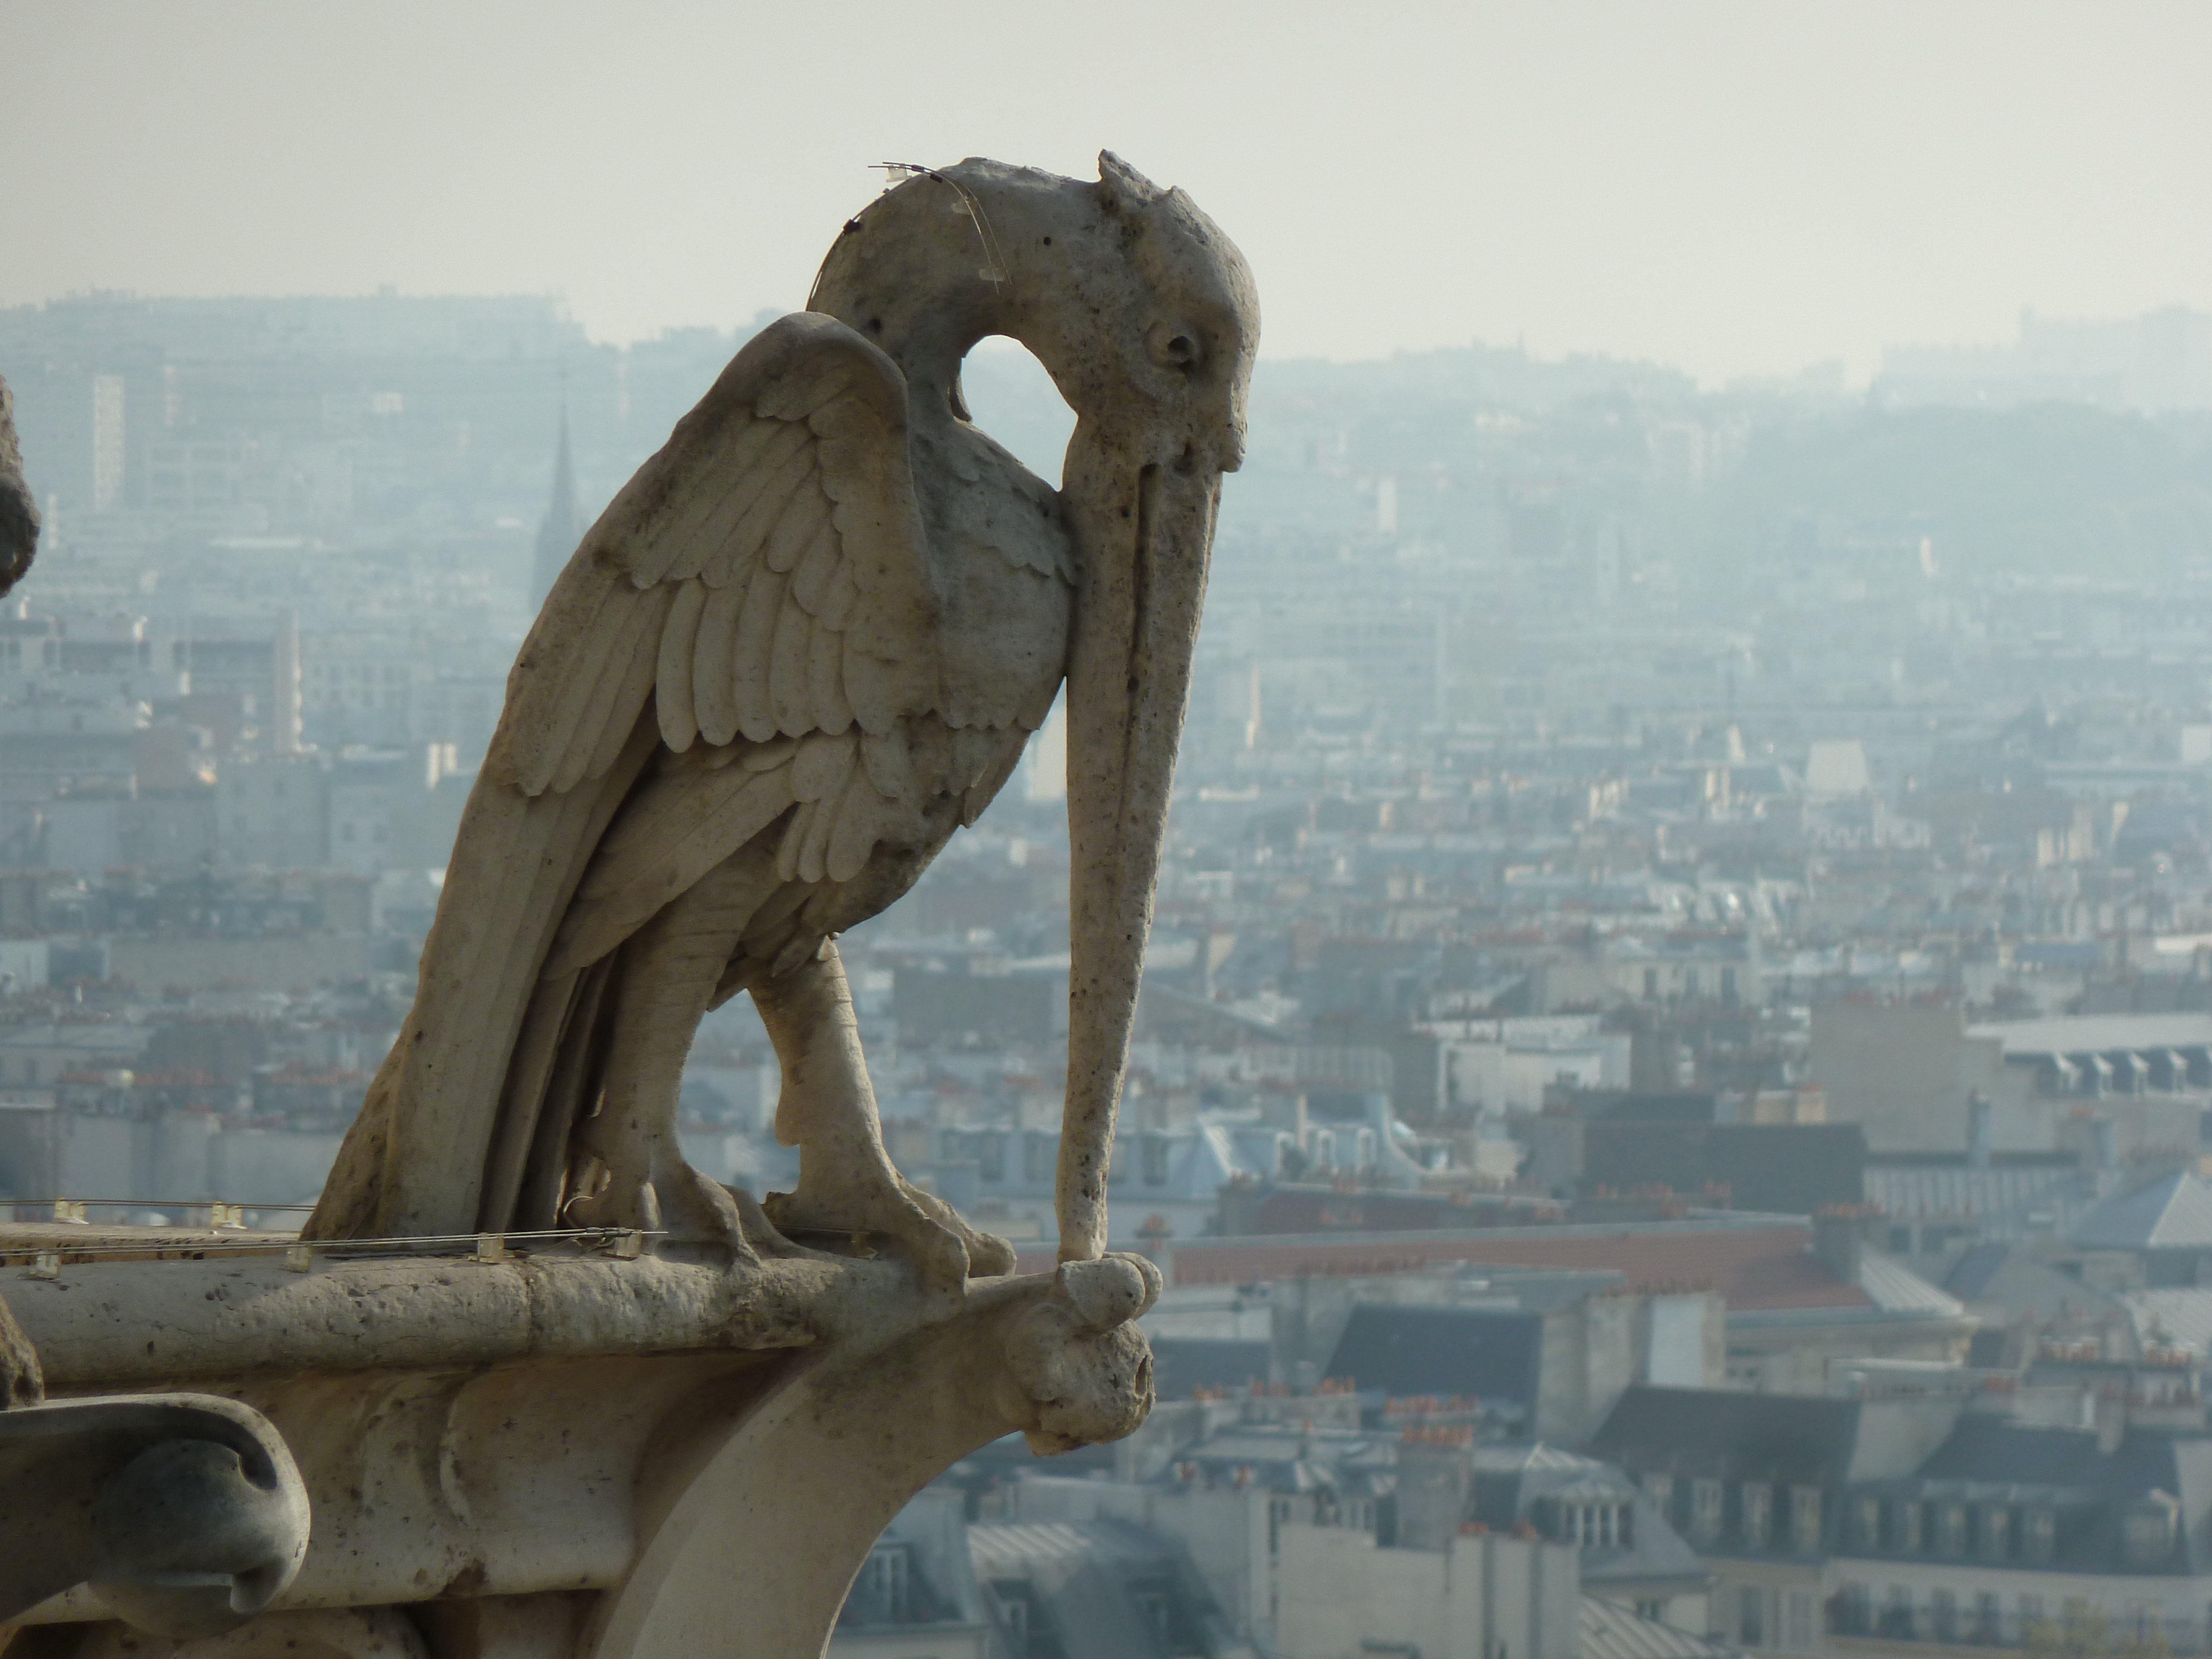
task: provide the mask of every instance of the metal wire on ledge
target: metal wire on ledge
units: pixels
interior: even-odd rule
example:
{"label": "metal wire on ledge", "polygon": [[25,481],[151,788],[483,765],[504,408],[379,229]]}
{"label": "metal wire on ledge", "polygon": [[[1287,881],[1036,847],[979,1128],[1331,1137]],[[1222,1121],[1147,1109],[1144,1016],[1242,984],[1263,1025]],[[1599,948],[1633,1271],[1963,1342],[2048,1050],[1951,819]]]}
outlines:
{"label": "metal wire on ledge", "polygon": [[161,1223],[131,1229],[137,1237],[118,1237],[112,1232],[90,1232],[82,1243],[62,1243],[50,1237],[10,1243],[8,1224],[0,1224],[0,1267],[27,1267],[33,1278],[55,1278],[64,1265],[125,1260],[193,1260],[281,1255],[287,1267],[304,1273],[321,1260],[357,1260],[386,1256],[466,1256],[483,1262],[501,1262],[538,1249],[565,1247],[625,1261],[641,1257],[647,1240],[665,1236],[663,1231],[599,1227],[303,1241],[287,1232],[245,1237],[244,1211],[308,1213],[313,1205],[271,1204],[247,1206],[205,1200],[178,1204],[141,1200],[16,1200],[12,1207],[46,1209],[50,1220],[12,1223],[13,1227],[88,1226],[87,1206],[205,1211],[210,1218],[205,1229]]}

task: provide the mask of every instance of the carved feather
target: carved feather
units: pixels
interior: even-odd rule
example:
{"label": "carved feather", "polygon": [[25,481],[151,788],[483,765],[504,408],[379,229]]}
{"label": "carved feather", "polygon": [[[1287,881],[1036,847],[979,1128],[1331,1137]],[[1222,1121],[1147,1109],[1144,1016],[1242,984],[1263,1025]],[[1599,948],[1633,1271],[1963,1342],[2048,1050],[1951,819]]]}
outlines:
{"label": "carved feather", "polygon": [[708,743],[717,746],[731,743],[739,726],[733,684],[733,660],[738,623],[747,590],[734,583],[711,592],[705,602],[697,625],[693,676],[694,706],[699,730]]}
{"label": "carved feather", "polygon": [[799,481],[768,536],[763,558],[769,568],[788,573],[811,548],[818,532],[829,522],[830,503],[811,476]]}
{"label": "carved feather", "polygon": [[605,641],[595,682],[580,702],[568,704],[575,709],[562,761],[550,782],[553,791],[565,793],[586,776],[599,776],[613,757],[605,743],[609,727],[617,727],[613,747],[617,750],[640,712],[652,676],[640,671],[647,660],[658,662],[658,625],[665,617],[672,590],[663,587],[606,607],[613,614],[599,635]]}
{"label": "carved feather", "polygon": [[781,574],[763,569],[752,574],[732,647],[732,684],[739,730],[750,740],[762,743],[778,734],[779,727],[769,692],[773,639],[788,583]]}
{"label": "carved feather", "polygon": [[817,623],[810,631],[807,658],[808,687],[815,726],[824,732],[840,733],[850,729],[854,721],[853,712],[844,693],[842,667],[843,643],[840,635]]}
{"label": "carved feather", "polygon": [[811,615],[821,617],[823,601],[842,564],[842,540],[830,519],[826,498],[823,498],[823,511],[808,546],[794,562],[792,571],[790,592],[793,600]]}
{"label": "carved feather", "polygon": [[920,793],[907,727],[903,722],[882,733],[863,736],[860,750],[870,782],[878,793],[894,800],[912,799]]}
{"label": "carved feather", "polygon": [[826,873],[826,858],[829,844],[836,826],[838,798],[830,798],[817,801],[803,813],[806,825],[797,862],[797,873],[799,879],[811,884],[823,880]]}
{"label": "carved feather", "polygon": [[817,735],[801,742],[792,768],[792,789],[796,799],[811,804],[826,799],[842,789],[852,769],[856,745],[850,736],[839,738]]}
{"label": "carved feather", "polygon": [[825,852],[824,868],[828,879],[840,884],[851,880],[860,872],[878,841],[882,814],[880,799],[866,770],[855,769],[842,794]]}
{"label": "carved feather", "polygon": [[[746,504],[742,514],[723,532],[720,550],[705,568],[710,582],[716,580],[715,571],[722,571],[721,580],[730,580],[738,571],[757,567],[773,527],[803,489],[809,495],[819,493],[809,483],[817,466],[815,447],[802,441],[772,474],[763,475],[759,489]],[[792,428],[804,438],[809,434],[803,426]]]}
{"label": "carved feather", "polygon": [[[755,774],[732,768],[699,784],[693,798],[669,804],[679,809],[651,813],[642,819],[629,817],[608,836],[569,909],[544,970],[547,977],[586,965],[616,948],[661,908],[793,807],[787,770]],[[733,788],[708,789],[726,780]]]}
{"label": "carved feather", "polygon": [[703,584],[695,578],[681,582],[671,604],[669,617],[662,630],[656,665],[656,708],[664,744],[679,753],[688,749],[699,732],[693,696],[693,663],[697,644],[697,633],[708,592]]}
{"label": "carved feather", "polygon": [[770,661],[770,700],[777,729],[794,736],[815,729],[808,646],[816,624],[797,605],[786,603],[777,622]]}
{"label": "carved feather", "polygon": [[725,454],[711,458],[712,475],[700,483],[689,499],[661,520],[648,519],[638,530],[629,562],[634,582],[678,580],[697,574],[699,564],[717,550],[708,534],[710,525],[731,522],[757,483],[755,470],[780,438],[794,446],[800,441],[787,436],[791,429],[780,422],[744,416]]}

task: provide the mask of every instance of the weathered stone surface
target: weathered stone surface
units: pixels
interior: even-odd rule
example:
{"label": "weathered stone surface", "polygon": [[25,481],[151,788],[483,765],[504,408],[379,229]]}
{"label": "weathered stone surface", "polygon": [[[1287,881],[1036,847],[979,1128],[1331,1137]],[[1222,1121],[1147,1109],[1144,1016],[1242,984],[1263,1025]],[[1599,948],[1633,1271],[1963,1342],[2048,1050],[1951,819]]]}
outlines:
{"label": "weathered stone surface", "polygon": [[142,1629],[180,1637],[210,1635],[239,1626],[263,1610],[292,1583],[306,1554],[309,1522],[307,1492],[283,1440],[259,1413],[233,1400],[202,1395],[162,1394],[49,1401],[0,1414],[0,1624],[21,1617],[46,1598],[72,1589],[105,1616],[119,1616]]}

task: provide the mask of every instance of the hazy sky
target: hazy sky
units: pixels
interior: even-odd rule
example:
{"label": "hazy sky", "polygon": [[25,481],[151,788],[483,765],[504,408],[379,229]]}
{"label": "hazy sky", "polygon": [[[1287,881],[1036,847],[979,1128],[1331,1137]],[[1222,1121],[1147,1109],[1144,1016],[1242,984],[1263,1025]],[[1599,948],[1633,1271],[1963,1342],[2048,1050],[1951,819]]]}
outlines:
{"label": "hazy sky", "polygon": [[561,291],[593,335],[613,339],[798,306],[838,222],[880,186],[869,163],[991,155],[1088,176],[1101,144],[1193,195],[1247,251],[1262,289],[1268,356],[1361,356],[1480,338],[1663,358],[1714,378],[1841,356],[1863,374],[1887,342],[2008,339],[2021,312],[2107,316],[2177,301],[2212,308],[2212,4],[1944,0],[1547,0],[1535,4],[1253,3],[717,4],[176,0],[0,0],[0,305],[99,286],[150,293]]}

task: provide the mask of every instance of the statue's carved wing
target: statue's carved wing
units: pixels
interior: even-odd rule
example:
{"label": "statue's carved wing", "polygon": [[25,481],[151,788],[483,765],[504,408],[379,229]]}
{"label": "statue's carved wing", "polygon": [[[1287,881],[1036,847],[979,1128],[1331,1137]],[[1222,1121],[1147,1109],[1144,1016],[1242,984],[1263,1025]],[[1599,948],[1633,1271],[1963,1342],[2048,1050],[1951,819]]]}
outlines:
{"label": "statue's carved wing", "polygon": [[565,792],[611,769],[652,697],[662,738],[671,750],[848,733],[889,734],[903,717],[935,707],[934,610],[907,453],[905,380],[887,356],[833,318],[804,312],[783,318],[751,341],[605,513],[562,573],[515,664],[494,761],[526,795]]}
{"label": "statue's carved wing", "polygon": [[777,866],[784,880],[849,880],[883,838],[921,832],[920,808],[960,773],[957,740],[916,756],[917,719],[939,707],[934,606],[907,453],[905,380],[886,356],[834,319],[801,313],[775,323],[737,357],[708,395],[604,514],[558,581],[510,679],[504,763],[523,793],[562,793],[611,769],[648,703],[668,753],[635,785],[598,849],[543,969],[550,977],[596,961],[737,848],[785,817]]}
{"label": "statue's carved wing", "polygon": [[[596,960],[715,862],[786,814],[793,867],[849,864],[852,847],[907,820],[914,806],[851,785],[884,769],[837,768],[835,749],[898,740],[937,700],[933,594],[908,464],[904,377],[883,352],[830,316],[803,313],[780,319],[750,341],[595,524],[556,584],[510,674],[506,709],[465,816],[421,971],[424,989],[365,1103],[309,1231],[313,1237],[451,1231],[476,1226],[497,1122],[515,1120],[502,1139],[526,1145],[541,1081],[526,1025],[545,975]],[[652,861],[647,845],[673,836],[685,844],[673,864]],[[756,794],[734,803],[725,787],[684,787],[691,783],[756,782]]]}

